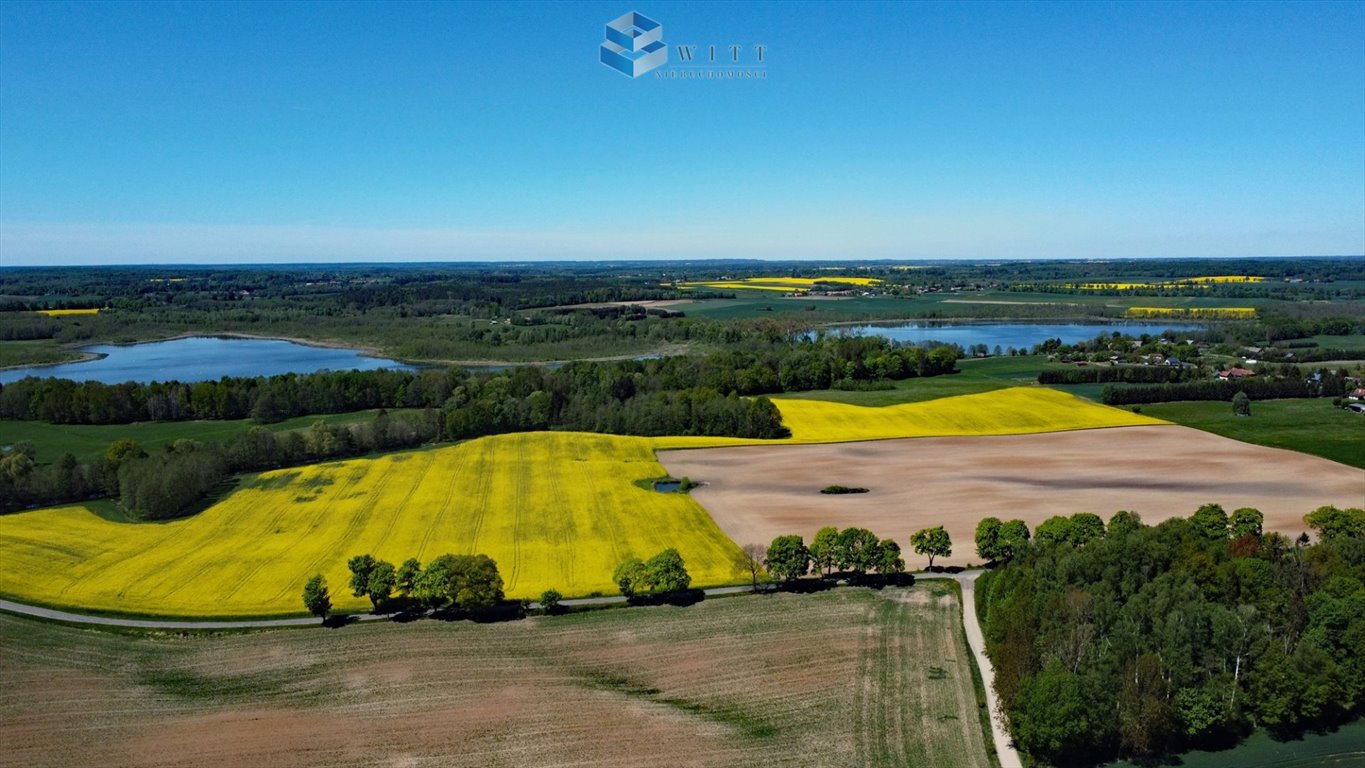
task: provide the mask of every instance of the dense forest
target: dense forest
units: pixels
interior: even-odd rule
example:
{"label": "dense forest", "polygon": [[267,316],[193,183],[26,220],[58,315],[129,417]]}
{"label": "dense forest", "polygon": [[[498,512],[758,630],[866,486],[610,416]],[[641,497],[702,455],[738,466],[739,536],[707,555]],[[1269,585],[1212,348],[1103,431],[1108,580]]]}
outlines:
{"label": "dense forest", "polygon": [[1140,757],[1233,744],[1255,727],[1283,736],[1332,726],[1358,716],[1365,702],[1365,510],[1325,507],[1304,517],[1318,542],[1262,532],[1262,514],[1251,508],[1230,513],[1208,504],[1191,515],[1148,527],[1132,512],[1117,512],[1098,537],[1041,536],[1013,552],[1013,559],[981,577],[975,593],[1000,698],[1018,746],[1033,759],[1060,765],[1090,765],[1124,757]]}
{"label": "dense forest", "polygon": [[1123,405],[1178,401],[1231,401],[1239,392],[1254,400],[1276,399],[1280,398],[1339,397],[1347,392],[1347,376],[1344,370],[1324,370],[1304,375],[1294,367],[1291,375],[1275,377],[1252,377],[1226,381],[1215,379],[1183,381],[1146,386],[1120,387],[1107,384],[1101,393],[1101,401],[1108,405]]}

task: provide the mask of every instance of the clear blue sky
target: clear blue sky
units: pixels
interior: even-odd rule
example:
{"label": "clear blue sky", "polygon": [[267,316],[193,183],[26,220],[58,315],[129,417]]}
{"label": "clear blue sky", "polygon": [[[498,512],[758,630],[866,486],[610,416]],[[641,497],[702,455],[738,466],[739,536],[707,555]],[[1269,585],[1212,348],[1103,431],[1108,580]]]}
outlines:
{"label": "clear blue sky", "polygon": [[[1365,253],[1365,3],[1241,3],[689,4],[630,2],[546,4],[0,3],[0,264],[632,258],[982,258],[1239,256]],[[724,45],[767,46],[762,79],[721,81],[630,79],[597,62],[605,21],[634,9],[661,22],[674,70],[677,44]]]}

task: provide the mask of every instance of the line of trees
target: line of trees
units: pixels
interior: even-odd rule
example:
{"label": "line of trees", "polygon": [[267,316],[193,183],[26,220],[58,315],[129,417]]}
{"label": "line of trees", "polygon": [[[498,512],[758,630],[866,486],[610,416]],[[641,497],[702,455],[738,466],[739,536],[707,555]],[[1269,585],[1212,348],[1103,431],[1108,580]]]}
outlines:
{"label": "line of trees", "polygon": [[904,572],[905,566],[899,545],[892,539],[880,539],[870,530],[854,527],[841,530],[832,526],[819,529],[808,547],[800,535],[787,535],[776,537],[767,549],[764,561],[767,571],[780,582],[791,583],[810,573],[827,577],[836,570],[848,574],[856,581],[873,572],[883,576],[893,576]]}
{"label": "line of trees", "polygon": [[[601,423],[632,434],[657,434],[682,422],[687,434],[720,434],[743,408],[733,397],[827,388],[836,383],[931,376],[954,372],[959,353],[954,346],[923,347],[898,345],[880,337],[823,336],[790,342],[773,328],[774,337],[747,349],[733,349],[701,357],[679,356],[647,360],[575,362],[557,368],[529,365],[496,372],[473,372],[459,368],[415,372],[386,370],[293,374],[192,383],[170,382],[110,384],[30,377],[0,387],[0,418],[68,424],[113,424],[200,419],[250,419],[268,424],[293,417],[379,408],[440,408],[446,415],[449,430],[459,438],[501,431],[560,428],[592,431]],[[715,413],[695,411],[702,401]]]}
{"label": "line of trees", "polygon": [[1358,717],[1365,705],[1365,510],[1324,507],[1304,517],[1318,543],[1262,532],[1262,513],[1249,507],[1229,513],[1210,503],[1189,516],[1147,526],[1132,512],[1118,512],[1103,526],[1092,516],[1054,517],[1038,526],[1035,536],[977,582],[976,596],[1000,700],[1018,747],[1034,760],[1059,765],[1082,765],[1234,743],[1256,726],[1285,736]]}
{"label": "line of trees", "polygon": [[1288,398],[1337,397],[1346,393],[1345,371],[1321,371],[1307,377],[1298,375],[1276,378],[1250,377],[1232,381],[1225,381],[1213,379],[1134,387],[1117,387],[1111,384],[1103,387],[1101,401],[1108,405],[1122,405],[1177,401],[1229,401],[1240,391],[1253,400]]}
{"label": "line of trees", "polygon": [[1124,383],[1164,383],[1186,381],[1196,377],[1199,369],[1191,367],[1158,365],[1145,366],[1122,365],[1124,366],[1090,366],[1082,368],[1048,369],[1040,371],[1037,381],[1042,384],[1074,384],[1119,382]]}
{"label": "line of trees", "polygon": [[[367,553],[351,557],[347,564],[350,575],[349,586],[354,597],[369,597],[376,612],[398,600],[403,605],[433,610],[445,607],[466,612],[479,612],[493,607],[504,600],[504,583],[495,561],[484,554],[463,555],[445,554],[435,558],[424,566],[415,558],[409,558],[398,566]],[[308,603],[309,593],[306,586],[304,601]]]}

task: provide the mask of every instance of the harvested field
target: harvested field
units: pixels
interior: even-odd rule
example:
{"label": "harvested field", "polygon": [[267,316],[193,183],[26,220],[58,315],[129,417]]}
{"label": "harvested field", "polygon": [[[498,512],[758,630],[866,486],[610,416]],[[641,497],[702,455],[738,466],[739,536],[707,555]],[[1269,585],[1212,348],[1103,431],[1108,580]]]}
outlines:
{"label": "harvested field", "polygon": [[[660,461],[676,476],[687,476],[706,485],[691,492],[734,541],[767,543],[778,535],[796,533],[810,539],[821,526],[861,526],[902,543],[910,567],[923,567],[927,560],[908,551],[910,533],[921,528],[944,524],[954,544],[954,556],[935,560],[949,565],[980,561],[973,546],[975,525],[982,517],[1022,518],[1032,526],[1051,516],[1093,511],[1106,519],[1119,509],[1135,510],[1149,522],[1191,514],[1201,503],[1220,503],[1229,511],[1246,505],[1260,509],[1266,515],[1266,528],[1296,535],[1305,529],[1301,516],[1321,505],[1358,506],[1365,502],[1365,471],[1309,455],[1247,444],[1185,427],[1165,425],[1028,435],[932,438],[806,446],[738,447],[659,452]],[[854,496],[823,496],[818,490],[833,483],[868,488],[871,492]]]}
{"label": "harvested field", "polygon": [[691,607],[612,610],[499,624],[421,622],[227,635],[138,636],[79,629],[0,615],[0,744],[0,764],[30,767],[79,765],[171,767],[213,765],[294,766],[675,766],[932,766],[985,768],[988,763],[954,585],[939,580],[904,589],[841,589],[813,595],[782,594],[707,601]]}

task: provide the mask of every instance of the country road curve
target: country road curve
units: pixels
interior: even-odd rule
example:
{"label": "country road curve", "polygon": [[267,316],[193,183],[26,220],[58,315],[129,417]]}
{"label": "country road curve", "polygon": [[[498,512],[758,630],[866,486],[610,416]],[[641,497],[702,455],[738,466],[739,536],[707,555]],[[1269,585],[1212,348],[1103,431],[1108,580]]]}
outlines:
{"label": "country road curve", "polygon": [[[250,620],[188,621],[120,618],[73,613],[0,599],[0,611],[26,616],[69,623],[124,628],[174,630],[210,630],[263,629],[320,625],[319,619],[312,617]],[[998,709],[998,702],[995,694],[993,668],[985,654],[984,639],[974,608],[974,582],[983,571],[976,569],[957,573],[915,574],[917,579],[952,579],[961,585],[964,630],[982,676],[991,723],[992,737],[1001,768],[1023,768],[1022,761],[1013,746]],[[623,596],[565,599],[559,604],[567,606],[607,605],[627,602]],[[706,596],[730,595],[754,591],[750,586],[730,586],[702,590]],[[349,614],[350,619],[363,622],[393,619],[394,614]],[[531,608],[539,608],[538,604],[532,603]]]}
{"label": "country road curve", "polygon": [[1022,760],[1013,746],[1001,712],[994,687],[994,674],[992,665],[985,653],[984,638],[975,610],[974,583],[984,571],[980,569],[972,569],[953,574],[916,574],[917,579],[943,578],[957,581],[961,587],[964,630],[981,674],[990,717],[992,736],[996,752],[1002,768],[1023,768]]}

